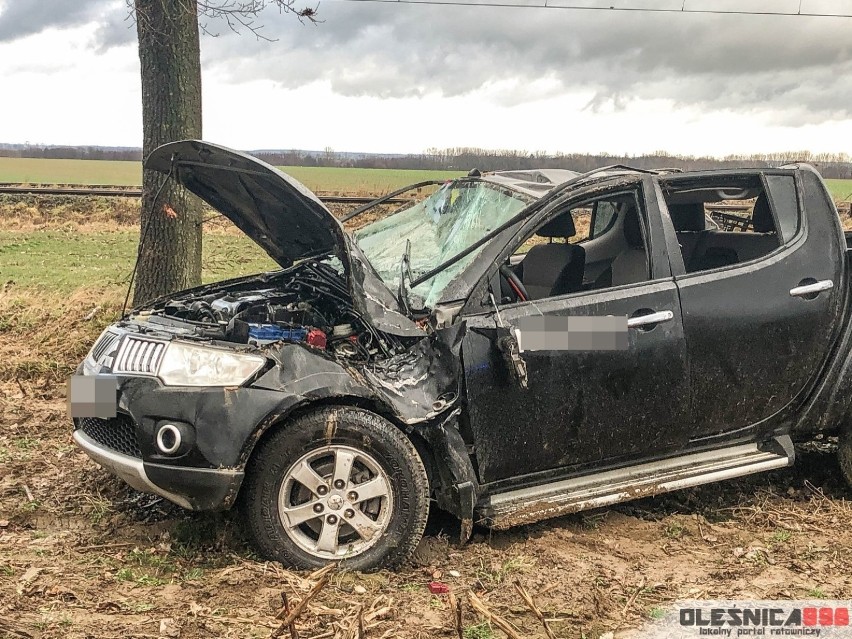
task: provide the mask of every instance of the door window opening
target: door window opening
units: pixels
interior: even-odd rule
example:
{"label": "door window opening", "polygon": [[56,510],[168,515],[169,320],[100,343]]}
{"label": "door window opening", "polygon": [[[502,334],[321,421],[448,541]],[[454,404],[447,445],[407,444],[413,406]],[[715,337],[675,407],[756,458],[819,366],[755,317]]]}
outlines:
{"label": "door window opening", "polygon": [[[523,240],[510,258],[510,267],[525,288],[529,299],[535,300],[616,286],[643,282],[649,280],[649,261],[638,198],[632,193],[621,193],[575,204],[556,213]],[[517,296],[510,283],[503,278],[501,296],[503,303],[517,301]]]}
{"label": "door window opening", "polygon": [[[680,246],[686,273],[694,273],[733,265],[761,258],[782,246],[775,200],[765,188],[759,175],[739,175],[727,177],[707,177],[668,181],[663,186],[667,206]],[[795,200],[795,184],[791,176],[773,176],[773,194],[791,200],[781,227],[786,241],[792,238],[798,225],[798,215]]]}

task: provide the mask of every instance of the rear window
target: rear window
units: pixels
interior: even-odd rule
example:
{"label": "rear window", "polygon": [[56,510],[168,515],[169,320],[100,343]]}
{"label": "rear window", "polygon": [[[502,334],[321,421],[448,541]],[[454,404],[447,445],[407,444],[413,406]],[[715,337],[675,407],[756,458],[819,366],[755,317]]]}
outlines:
{"label": "rear window", "polygon": [[697,272],[734,265],[760,258],[792,240],[799,228],[799,211],[795,179],[790,175],[778,175],[742,174],[730,176],[703,176],[668,180],[662,185],[666,203],[679,242],[685,269],[688,273]]}

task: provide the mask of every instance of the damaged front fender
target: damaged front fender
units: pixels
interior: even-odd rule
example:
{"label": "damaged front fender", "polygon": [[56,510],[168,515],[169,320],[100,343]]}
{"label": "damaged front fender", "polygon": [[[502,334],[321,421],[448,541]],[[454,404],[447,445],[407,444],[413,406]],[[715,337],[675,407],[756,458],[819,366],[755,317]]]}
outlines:
{"label": "damaged front fender", "polygon": [[434,469],[437,475],[434,495],[439,507],[460,519],[462,523],[461,534],[462,543],[468,540],[472,532],[474,509],[479,497],[479,484],[465,443],[458,429],[458,418],[462,409],[456,408],[444,420],[439,423],[421,428],[417,431],[427,442],[433,457]]}
{"label": "damaged front fender", "polygon": [[459,352],[465,328],[460,324],[437,331],[420,340],[403,353],[382,360],[369,363],[355,362],[333,357],[300,344],[282,344],[265,349],[265,355],[276,363],[251,386],[255,388],[282,392],[285,396],[277,410],[266,418],[244,453],[246,459],[256,442],[268,428],[284,419],[294,410],[316,402],[336,399],[357,398],[365,400],[398,423],[410,426],[428,423],[437,419],[457,404],[460,395],[461,373]]}
{"label": "damaged front fender", "polygon": [[[361,398],[366,400],[422,438],[428,446],[433,469],[434,493],[438,506],[459,518],[462,523],[462,541],[466,541],[471,534],[474,508],[479,496],[477,478],[465,443],[458,429],[460,387],[461,383],[460,349],[466,328],[464,322],[437,331],[419,341],[404,353],[371,364],[355,365],[321,355],[306,347],[298,345],[286,345],[266,354],[278,364],[257,381],[253,386],[283,391],[288,395],[288,411],[317,401],[339,398]],[[272,415],[252,439],[252,448],[268,427],[284,418],[287,414]]]}
{"label": "damaged front fender", "polygon": [[364,367],[363,371],[365,378],[376,393],[392,406],[399,420],[408,425],[426,422],[436,418],[458,402],[461,385],[460,346],[465,333],[465,324],[461,323],[437,331],[423,339],[403,353]]}

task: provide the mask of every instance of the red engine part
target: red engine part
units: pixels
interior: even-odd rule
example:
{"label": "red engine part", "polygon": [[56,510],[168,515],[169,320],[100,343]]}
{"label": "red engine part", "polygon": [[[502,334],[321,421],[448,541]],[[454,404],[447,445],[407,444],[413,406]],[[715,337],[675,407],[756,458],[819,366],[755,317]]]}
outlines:
{"label": "red engine part", "polygon": [[311,346],[322,349],[326,349],[327,345],[327,337],[324,331],[314,328],[313,328],[308,331],[306,338],[306,343]]}

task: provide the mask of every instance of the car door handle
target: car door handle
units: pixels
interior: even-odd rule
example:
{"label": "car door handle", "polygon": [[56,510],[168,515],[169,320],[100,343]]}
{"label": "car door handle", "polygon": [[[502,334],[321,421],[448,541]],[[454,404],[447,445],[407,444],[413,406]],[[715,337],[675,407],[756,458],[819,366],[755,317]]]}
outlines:
{"label": "car door handle", "polygon": [[655,325],[664,322],[674,320],[674,313],[670,309],[636,317],[629,318],[627,322],[628,328],[636,328],[646,326]]}
{"label": "car door handle", "polygon": [[796,286],[790,290],[790,295],[796,297],[806,297],[811,295],[815,296],[821,292],[832,289],[833,287],[833,280],[824,280],[805,285]]}

